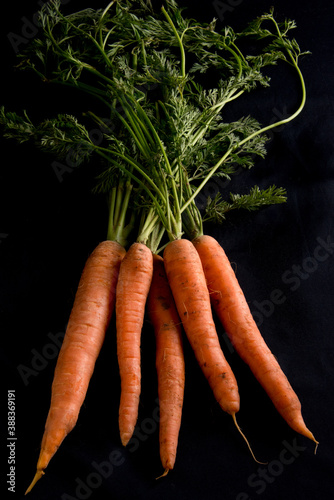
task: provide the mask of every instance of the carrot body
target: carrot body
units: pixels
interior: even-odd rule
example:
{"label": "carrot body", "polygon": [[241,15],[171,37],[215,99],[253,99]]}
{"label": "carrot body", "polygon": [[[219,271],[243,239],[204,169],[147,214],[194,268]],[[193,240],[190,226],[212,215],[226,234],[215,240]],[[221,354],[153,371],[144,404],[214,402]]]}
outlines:
{"label": "carrot body", "polygon": [[237,383],[231,368],[226,360],[221,348],[212,315],[211,303],[201,262],[198,254],[193,244],[189,240],[181,239],[170,242],[164,250],[164,262],[167,276],[173,295],[185,332],[199,364],[211,388],[216,399],[224,411],[232,415],[239,411],[240,401]]}
{"label": "carrot body", "polygon": [[181,323],[167,278],[162,257],[154,254],[153,267],[153,277],[148,298],[148,313],[154,328],[156,341],[156,365],[158,380],[158,391],[160,410],[159,432],[160,450],[161,461],[166,473],[174,467],[176,456],[179,432],[181,424],[185,381],[185,365],[183,352],[182,333]]}
{"label": "carrot body", "polygon": [[221,245],[212,236],[204,235],[192,241],[201,259],[206,278],[212,304],[230,339],[232,344],[240,356],[249,366],[254,375],[267,393],[277,410],[290,426],[296,431],[316,442],[315,438],[306,426],[301,414],[301,404],[279,364],[264,340],[255,322],[233,269]]}
{"label": "carrot body", "polygon": [[139,243],[133,243],[129,249],[121,264],[116,292],[116,319],[117,341],[117,352],[121,382],[121,393],[119,411],[119,427],[122,444],[126,446],[132,436],[138,417],[138,411],[141,388],[141,356],[140,352],[141,334],[145,312],[146,304],[153,273],[153,255],[146,245]]}
{"label": "carrot body", "polygon": [[80,280],[61,349],[57,360],[52,387],[51,401],[41,445],[41,449],[37,465],[37,473],[26,493],[30,490],[38,479],[42,476],[47,465],[65,437],[74,427],[77,421],[80,409],[84,400],[97,358],[101,349],[114,306],[116,286],[120,264],[125,254],[124,248],[116,242],[108,241],[103,241],[94,250],[87,260]]}

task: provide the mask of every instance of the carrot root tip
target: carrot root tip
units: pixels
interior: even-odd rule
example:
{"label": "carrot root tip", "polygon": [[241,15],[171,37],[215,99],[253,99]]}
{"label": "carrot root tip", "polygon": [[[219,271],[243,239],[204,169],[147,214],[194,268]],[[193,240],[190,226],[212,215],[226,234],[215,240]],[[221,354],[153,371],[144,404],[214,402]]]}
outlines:
{"label": "carrot root tip", "polygon": [[127,432],[128,433],[122,433],[120,437],[122,445],[125,447],[127,446],[132,436],[132,434]]}
{"label": "carrot root tip", "polygon": [[35,475],[31,483],[27,489],[25,493],[25,495],[30,492],[39,479],[45,474],[43,470],[37,470]]}
{"label": "carrot root tip", "polygon": [[264,465],[265,465],[269,462],[262,462],[258,460],[255,456],[253,451],[252,450],[249,442],[245,435],[242,431],[237,422],[235,413],[232,413],[232,417],[235,425],[237,429],[245,441],[247,445],[254,460],[258,463]]}
{"label": "carrot root tip", "polygon": [[168,468],[166,468],[163,473],[164,474],[162,474],[156,478],[156,480],[161,479],[159,478],[165,477],[168,473],[170,469]]}

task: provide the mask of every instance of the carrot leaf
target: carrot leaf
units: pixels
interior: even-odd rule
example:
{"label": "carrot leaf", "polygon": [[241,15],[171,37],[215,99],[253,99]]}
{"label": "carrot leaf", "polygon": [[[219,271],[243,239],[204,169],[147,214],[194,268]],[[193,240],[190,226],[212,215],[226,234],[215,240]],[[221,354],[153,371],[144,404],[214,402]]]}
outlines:
{"label": "carrot leaf", "polygon": [[252,187],[248,194],[236,194],[230,193],[229,200],[224,200],[219,192],[212,200],[209,196],[205,210],[205,214],[202,218],[206,221],[212,221],[218,223],[223,222],[226,218],[226,214],[232,210],[241,209],[252,211],[257,210],[265,206],[283,203],[287,200],[285,189],[281,187],[277,188],[274,184],[266,189],[261,189],[257,186]]}

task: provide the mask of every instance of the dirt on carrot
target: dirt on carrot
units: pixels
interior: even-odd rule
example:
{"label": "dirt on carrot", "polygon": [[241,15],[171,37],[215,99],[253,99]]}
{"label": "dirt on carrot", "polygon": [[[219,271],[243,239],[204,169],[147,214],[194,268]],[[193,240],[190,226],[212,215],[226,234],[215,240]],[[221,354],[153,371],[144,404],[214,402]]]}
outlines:
{"label": "dirt on carrot", "polygon": [[252,315],[245,297],[229,260],[220,244],[212,236],[204,235],[192,241],[201,259],[212,304],[229,337],[232,344],[240,356],[249,366],[254,375],[267,393],[276,408],[292,429],[318,443],[311,432],[306,426],[301,413],[301,404],[298,397],[280,366],[276,358],[272,353],[263,338]]}
{"label": "dirt on carrot", "polygon": [[164,261],[166,272],[179,315],[182,321],[185,332],[199,364],[205,376],[208,381],[216,399],[224,411],[232,415],[239,411],[240,401],[237,382],[221,348],[213,319],[209,294],[200,258],[194,246],[189,240],[179,239],[169,243],[164,251]]}

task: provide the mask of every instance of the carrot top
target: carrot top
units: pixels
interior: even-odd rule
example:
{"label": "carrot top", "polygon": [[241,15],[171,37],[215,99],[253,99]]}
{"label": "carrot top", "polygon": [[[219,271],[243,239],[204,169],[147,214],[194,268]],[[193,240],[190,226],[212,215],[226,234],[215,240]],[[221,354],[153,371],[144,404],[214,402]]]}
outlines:
{"label": "carrot top", "polygon": [[[203,221],[221,222],[230,210],[240,208],[252,210],[269,204],[285,202],[285,189],[273,186],[261,190],[256,186],[244,195],[231,194],[225,199],[219,194],[212,199],[205,200],[200,214],[195,204],[210,179],[219,175],[227,182],[235,172],[252,167],[258,157],[265,157],[266,132],[295,118],[304,107],[306,95],[303,77],[299,67],[299,59],[302,53],[295,39],[288,38],[295,22],[288,20],[278,24],[272,11],[255,19],[239,34],[227,25],[218,31],[215,20],[208,24],[185,18],[174,0],[165,1],[160,11],[153,10],[149,2],[129,0],[109,3],[105,9],[87,9],[67,15],[63,14],[60,0],[53,0],[43,6],[39,13],[41,31],[19,55],[19,68],[35,72],[42,80],[76,89],[92,98],[93,111],[85,111],[80,118],[71,114],[62,114],[35,125],[26,112],[22,115],[0,109],[0,120],[6,135],[20,141],[33,140],[38,147],[62,158],[70,157],[77,165],[96,156],[100,160],[94,169],[95,191],[107,194],[115,220],[120,216],[120,225],[111,223],[108,230],[109,238],[120,238],[120,228],[125,229],[124,239],[128,238],[135,219],[149,216],[141,238],[148,239],[156,222],[160,228],[156,232],[165,230],[169,240],[180,238],[186,232],[191,238],[201,234]],[[280,60],[288,63],[297,74],[302,88],[302,99],[295,112],[285,119],[263,126],[253,117],[237,117],[234,121],[224,122],[222,111],[241,96],[259,87],[268,87],[270,82],[264,71],[267,66],[276,64]],[[201,75],[206,73],[213,68],[217,76],[209,80],[212,86],[203,86]],[[93,122],[101,132],[101,141],[94,140],[88,130]],[[243,48],[249,39],[258,52],[250,54]],[[121,207],[129,206],[127,224]]]}

